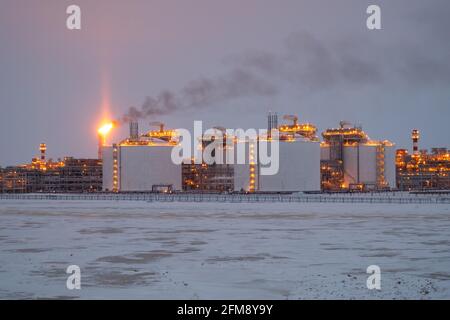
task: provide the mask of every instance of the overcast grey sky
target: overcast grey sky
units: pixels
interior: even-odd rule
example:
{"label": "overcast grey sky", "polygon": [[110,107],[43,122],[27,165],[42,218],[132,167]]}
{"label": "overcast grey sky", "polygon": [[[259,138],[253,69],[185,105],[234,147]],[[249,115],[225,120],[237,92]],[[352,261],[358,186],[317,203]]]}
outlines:
{"label": "overcast grey sky", "polygon": [[[281,114],[298,114],[301,121],[313,122],[322,131],[344,119],[360,124],[373,139],[390,139],[400,147],[410,147],[409,135],[412,127],[422,131],[421,147],[449,146],[450,89],[450,0],[394,0],[386,1],[344,0],[312,1],[290,0],[144,0],[94,0],[1,0],[0,16],[0,166],[22,163],[37,155],[39,142],[47,142],[49,156],[55,158],[65,156],[96,157],[96,126],[108,108],[111,117],[120,118],[127,114],[130,107],[152,106],[155,102],[167,101],[170,109],[141,121],[141,129],[149,129],[148,122],[162,120],[172,127],[191,128],[193,120],[205,120],[205,126],[221,125],[230,128],[265,127],[267,111],[272,110]],[[82,31],[66,30],[66,7],[71,4],[80,5],[82,12]],[[382,11],[382,30],[371,31],[366,28],[366,9],[369,4],[378,4]],[[126,127],[116,131],[111,140],[118,140],[126,134]]]}

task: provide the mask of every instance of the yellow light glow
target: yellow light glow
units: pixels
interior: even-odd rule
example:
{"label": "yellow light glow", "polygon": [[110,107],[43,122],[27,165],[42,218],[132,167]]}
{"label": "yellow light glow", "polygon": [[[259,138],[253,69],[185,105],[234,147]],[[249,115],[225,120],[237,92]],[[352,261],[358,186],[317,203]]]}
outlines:
{"label": "yellow light glow", "polygon": [[113,122],[109,122],[103,125],[98,129],[98,133],[103,136],[106,136],[114,127],[114,126]]}

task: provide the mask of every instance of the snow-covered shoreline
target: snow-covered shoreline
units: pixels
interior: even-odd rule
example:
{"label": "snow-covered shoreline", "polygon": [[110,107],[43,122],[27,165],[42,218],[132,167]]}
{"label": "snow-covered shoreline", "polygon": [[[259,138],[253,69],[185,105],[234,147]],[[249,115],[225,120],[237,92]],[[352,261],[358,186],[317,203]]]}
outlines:
{"label": "snow-covered shoreline", "polygon": [[[0,298],[90,298],[213,299],[301,299],[305,298],[372,299],[441,299],[450,298],[450,204],[411,204],[299,203],[249,203],[112,201],[0,200]],[[67,275],[64,270],[71,264],[80,265],[82,277],[82,289],[70,291],[65,286]],[[366,286],[366,267],[373,264],[381,266],[381,291],[369,291]]]}

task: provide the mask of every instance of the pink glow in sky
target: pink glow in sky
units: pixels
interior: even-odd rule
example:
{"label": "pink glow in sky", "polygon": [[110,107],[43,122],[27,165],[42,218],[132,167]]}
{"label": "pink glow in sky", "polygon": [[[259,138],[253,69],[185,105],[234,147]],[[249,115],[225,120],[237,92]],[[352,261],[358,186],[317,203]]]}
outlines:
{"label": "pink glow in sky", "polygon": [[[99,120],[106,117],[121,117],[130,106],[140,107],[147,96],[156,96],[162,90],[181,91],[193,80],[206,78],[219,79],[236,68],[254,73],[278,89],[276,96],[243,95],[233,99],[215,101],[197,110],[185,109],[153,119],[142,121],[141,128],[148,128],[149,121],[162,120],[170,127],[191,128],[193,120],[204,120],[208,126],[219,125],[230,127],[264,127],[266,111],[272,110],[282,114],[299,114],[301,120],[312,122],[321,130],[334,125],[343,119],[362,124],[371,137],[392,140],[400,147],[410,147],[409,134],[414,126],[422,131],[422,147],[448,146],[450,106],[450,44],[448,40],[450,3],[444,0],[420,1],[377,1],[382,8],[383,30],[369,32],[365,25],[366,9],[370,1],[352,0],[335,1],[265,0],[193,0],[113,1],[3,0],[0,13],[0,138],[0,167],[29,161],[37,152],[39,143],[47,142],[49,155],[55,158],[70,155],[78,157],[96,157],[96,131]],[[82,8],[82,31],[70,31],[65,28],[66,6],[75,3]],[[127,129],[114,131],[113,139],[120,139]],[[295,40],[298,34],[305,35],[302,41]]]}

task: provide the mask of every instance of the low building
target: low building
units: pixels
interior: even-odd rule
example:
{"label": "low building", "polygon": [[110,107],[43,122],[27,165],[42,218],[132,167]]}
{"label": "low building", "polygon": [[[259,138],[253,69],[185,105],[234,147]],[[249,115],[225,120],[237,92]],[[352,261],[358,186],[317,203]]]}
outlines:
{"label": "low building", "polygon": [[190,192],[229,192],[234,190],[234,166],[227,164],[218,164],[214,163],[209,165],[205,163],[199,164],[195,164],[193,160],[192,163],[182,164],[182,190]]}
{"label": "low building", "polygon": [[398,149],[396,155],[396,163],[397,185],[399,190],[450,190],[450,152],[445,148],[433,148],[429,154],[427,150],[417,150],[411,154],[405,149]]}
{"label": "low building", "polygon": [[[226,153],[228,149],[232,148],[233,144],[233,138],[227,136],[224,128],[220,127],[212,128],[211,133],[202,135],[196,143],[195,146],[203,151],[207,148],[211,148],[210,159],[207,159],[202,155],[201,159],[192,158],[190,163],[182,163],[182,190],[190,192],[230,192],[234,190],[234,165],[226,163],[227,154]],[[217,161],[216,156],[219,156],[219,152],[222,152],[222,161]]]}
{"label": "low building", "polygon": [[46,160],[44,151],[40,159],[34,158],[31,163],[23,165],[8,167],[0,170],[0,192],[5,193],[33,193],[37,192],[50,193],[73,193],[96,192],[102,190],[102,165],[101,160],[95,159],[76,159],[72,157],[68,157],[58,161]]}

